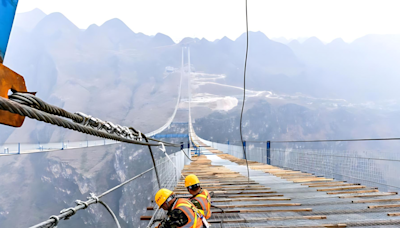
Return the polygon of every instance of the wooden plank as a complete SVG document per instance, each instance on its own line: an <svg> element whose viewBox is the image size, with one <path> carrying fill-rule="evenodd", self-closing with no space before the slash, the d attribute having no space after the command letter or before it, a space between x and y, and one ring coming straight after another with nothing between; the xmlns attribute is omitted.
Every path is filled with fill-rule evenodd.
<svg viewBox="0 0 400 228"><path fill-rule="evenodd" d="M267 190L271 189L271 188L263 186L264 185L232 185L224 186L226 185L222 185L218 186L211 186L203 187L208 190L213 189L221 189L234 190L232 189L240 190L245 189L250 190L254 189L255 190L261 190L259 189ZM178 186L177 188L174 189L181 190L187 190L187 188Z"/></svg>
<svg viewBox="0 0 400 228"><path fill-rule="evenodd" d="M268 198L256 198L252 197L254 198L241 198L223 199L217 199L213 198L212 201L215 202L228 202L245 201L288 201L292 199L288 198L276 198L272 197Z"/></svg>
<svg viewBox="0 0 400 228"><path fill-rule="evenodd" d="M394 199L383 199L367 200L360 200L352 201L352 203L367 203L382 202L393 202L400 201L400 198L396 198Z"/></svg>
<svg viewBox="0 0 400 228"><path fill-rule="evenodd" d="M229 182L225 183L219 183L217 182L213 184L205 184L202 182L200 182L201 187L202 187L206 188L212 186L210 187L215 186L240 186L257 185L262 186L264 185L259 185L258 183L254 182L246 183L248 182L227 183ZM185 188L184 185L185 184L180 184L178 185L177 186L177 187L181 187Z"/></svg>
<svg viewBox="0 0 400 228"><path fill-rule="evenodd" d="M346 182L342 181L328 181L326 182L322 182L312 183L314 182L307 183L303 183L300 185L328 185L341 184Z"/></svg>
<svg viewBox="0 0 400 228"><path fill-rule="evenodd" d="M240 218L236 219L222 219L224 220L218 219L211 219L207 221L210 223L248 223L252 222L271 221L290 220L319 220L328 218L324 215L317 216L319 215L316 216L299 216L279 217L273 217L253 218L248 218L244 219Z"/></svg>
<svg viewBox="0 0 400 228"><path fill-rule="evenodd" d="M311 212L312 210L312 208L301 208L299 209L261 209L253 210L255 209L240 210L230 209L224 210L224 213L259 213L276 212ZM218 214L219 213L223 213L221 210L212 210L213 215L214 213Z"/></svg>
<svg viewBox="0 0 400 228"><path fill-rule="evenodd" d="M152 216L140 216L140 220L151 220Z"/></svg>
<svg viewBox="0 0 400 228"><path fill-rule="evenodd" d="M371 190L366 190L354 191L350 191L334 192L325 192L328 194L346 194L361 193L367 193L376 192L380 192L376 189L369 189Z"/></svg>
<svg viewBox="0 0 400 228"><path fill-rule="evenodd" d="M345 224L327 224L317 225L313 224L311 225L304 225L286 226L251 226L254 228L319 228L323 227L328 228L343 228L348 226Z"/></svg>
<svg viewBox="0 0 400 228"><path fill-rule="evenodd" d="M335 187L350 186L354 186L359 185L361 184L345 183L337 183L333 184L309 184L308 187L313 187L311 188L318 187Z"/></svg>
<svg viewBox="0 0 400 228"><path fill-rule="evenodd" d="M384 208L393 208L400 207L400 204L390 204L386 205L374 205L368 206L369 209Z"/></svg>
<svg viewBox="0 0 400 228"><path fill-rule="evenodd" d="M281 194L265 194L251 195L247 195L238 194L234 195L214 195L213 199L216 199L220 197L233 198L254 198L271 197L282 197L285 195Z"/></svg>
<svg viewBox="0 0 400 228"><path fill-rule="evenodd" d="M324 181L335 180L331 178L313 178L315 179L311 179L297 180L290 180L293 181L295 183L301 183L313 181Z"/></svg>
<svg viewBox="0 0 400 228"><path fill-rule="evenodd" d="M345 190L358 189L362 189L367 187L365 186L360 185L358 186L349 186L345 187L333 188L317 189L317 191L336 191Z"/></svg>
<svg viewBox="0 0 400 228"><path fill-rule="evenodd" d="M251 207L278 207L295 206L301 206L301 204L299 203L278 203L274 204L251 204L233 205L214 205L220 208L239 208L246 207L244 208Z"/></svg>
<svg viewBox="0 0 400 228"><path fill-rule="evenodd" d="M364 198L371 197L378 197L382 196L397 195L397 192L387 192L389 193L375 194L369 194L357 195L343 196L339 196L339 198L359 198L366 197Z"/></svg>

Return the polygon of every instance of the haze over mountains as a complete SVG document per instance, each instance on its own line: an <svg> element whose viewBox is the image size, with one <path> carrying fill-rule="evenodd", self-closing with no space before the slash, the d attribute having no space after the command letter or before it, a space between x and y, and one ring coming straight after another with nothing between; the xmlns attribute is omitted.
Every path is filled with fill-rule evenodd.
<svg viewBox="0 0 400 228"><path fill-rule="evenodd" d="M118 19L112 19L101 25L93 25L81 30L60 13L45 14L39 10L34 11L17 15L11 37L5 64L25 77L29 91L38 91L37 96L51 103L73 112L80 111L100 118L135 127L145 132L149 132L163 125L173 112L177 97L181 62L181 47L190 45L192 70L199 74L194 75L192 115L196 132L201 137L225 142L237 140L243 78L243 68L245 48L245 34L233 41L225 37L215 41L193 38L187 38L176 44L165 33L152 36L134 32ZM400 40L398 35L368 35L348 44L339 39L325 45L316 38L310 38L302 42L292 41L286 44L274 41L261 32L250 32L247 84L248 90L244 118L244 136L246 140L277 140L326 139L373 137L391 137L400 135L400 125L397 120L400 112L397 96L400 92L397 88L400 70ZM8 227L28 226L45 219L62 208L70 207L76 199L84 199L90 191L100 192L152 166L146 149L122 144L40 154L2 157L0 167L0 182L4 183L0 200L0 223ZM0 142L44 143L49 141L82 140L87 136L28 119L21 129L0 126ZM136 223L152 197L151 186L145 185L148 179L143 179L141 184L134 184L110 197L111 207L119 217L124 228ZM93 213L79 213L66 224L77 227L109 227L113 224L108 216L97 207ZM397 142L388 144L374 142L374 145L330 144L330 149L350 149L360 151L364 149L397 150ZM185 133L188 129L171 127L166 133ZM209 75L202 76L200 72L219 75L218 79L210 79ZM30 216L20 222L21 211ZM175 67L175 72L165 72L167 66ZM181 112L182 122L187 116L187 112ZM183 86L182 94L187 94L187 86ZM213 103L210 98L220 99Z"/></svg>
<svg viewBox="0 0 400 228"><path fill-rule="evenodd" d="M165 75L165 67L170 66L180 68L181 47L187 45L191 46L191 58L193 70L210 73L227 75L222 83L238 86L242 86L245 39L244 34L234 41L224 37L219 40L213 41L186 38L176 45L168 35L160 34L152 36L134 32L118 19L112 19L99 26L93 24L84 30L78 28L60 13L45 14L39 9L16 15L5 64L25 77L29 90L38 92L38 97L69 110L73 110L96 114L101 118L136 126L146 131L151 131L162 125L172 112L177 89L178 74ZM400 71L400 40L398 35L369 35L356 40L349 44L337 39L328 44L324 44L314 36L301 43L295 39L286 45L272 40L260 32L249 32L249 50L247 88L284 94L301 94L323 98L338 98L358 102L392 100L398 96L400 92L397 88ZM28 120L25 129L33 133L21 137L18 130L11 134L15 129L5 128L0 141L16 142L59 141L65 138L78 139L84 136ZM164 110L155 116L154 110Z"/></svg>

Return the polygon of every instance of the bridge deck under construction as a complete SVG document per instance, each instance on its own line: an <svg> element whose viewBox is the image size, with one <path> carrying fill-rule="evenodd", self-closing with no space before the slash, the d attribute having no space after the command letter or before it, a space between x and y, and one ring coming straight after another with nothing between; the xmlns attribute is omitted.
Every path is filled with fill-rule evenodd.
<svg viewBox="0 0 400 228"><path fill-rule="evenodd" d="M355 183L349 183L317 176L299 171L285 169L261 163L249 161L250 175L250 180L247 179L246 161L221 152L203 144L198 143L204 148L200 157L194 157L190 165L186 165L182 171L182 175L195 174L199 177L202 187L214 192L213 204L219 208L212 208L213 214L209 221L213 227L400 227L400 198L396 192L381 192L372 186L365 186ZM189 197L182 179L174 190L178 197Z"/></svg>

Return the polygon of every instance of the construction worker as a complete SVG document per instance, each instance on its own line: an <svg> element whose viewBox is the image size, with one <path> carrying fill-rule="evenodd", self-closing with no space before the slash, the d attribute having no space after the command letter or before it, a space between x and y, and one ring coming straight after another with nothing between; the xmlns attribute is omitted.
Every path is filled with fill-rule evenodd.
<svg viewBox="0 0 400 228"><path fill-rule="evenodd" d="M158 206L166 211L167 211L168 218L163 220L159 225L158 228L180 228L178 227L187 228L204 228L209 227L208 223L198 210L189 200L182 198L176 198L175 194L170 190L163 188L158 191L155 196L155 200Z"/></svg>
<svg viewBox="0 0 400 228"><path fill-rule="evenodd" d="M210 194L206 189L202 189L200 185L200 182L197 176L193 174L189 174L185 179L185 186L189 192L192 196L192 197L188 199L201 211L206 219L209 219L211 216L211 198Z"/></svg>

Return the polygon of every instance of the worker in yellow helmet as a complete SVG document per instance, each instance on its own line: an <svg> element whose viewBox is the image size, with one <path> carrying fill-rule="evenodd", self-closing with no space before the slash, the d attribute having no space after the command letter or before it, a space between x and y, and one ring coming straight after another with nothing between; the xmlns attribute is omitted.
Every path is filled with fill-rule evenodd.
<svg viewBox="0 0 400 228"><path fill-rule="evenodd" d="M200 182L197 176L193 174L189 174L185 179L185 186L188 190L192 197L188 199L199 209L200 209L206 219L209 219L211 216L211 198L210 194L206 189L202 189L200 185Z"/></svg>
<svg viewBox="0 0 400 228"><path fill-rule="evenodd" d="M167 211L168 218L160 223L158 227L161 228L180 228L178 227L187 228L198 228L209 227L209 226L206 220L201 218L203 217L199 211L189 200L182 198L177 198L173 192L167 189L163 188L158 191L155 196L155 200L158 206L166 211Z"/></svg>

